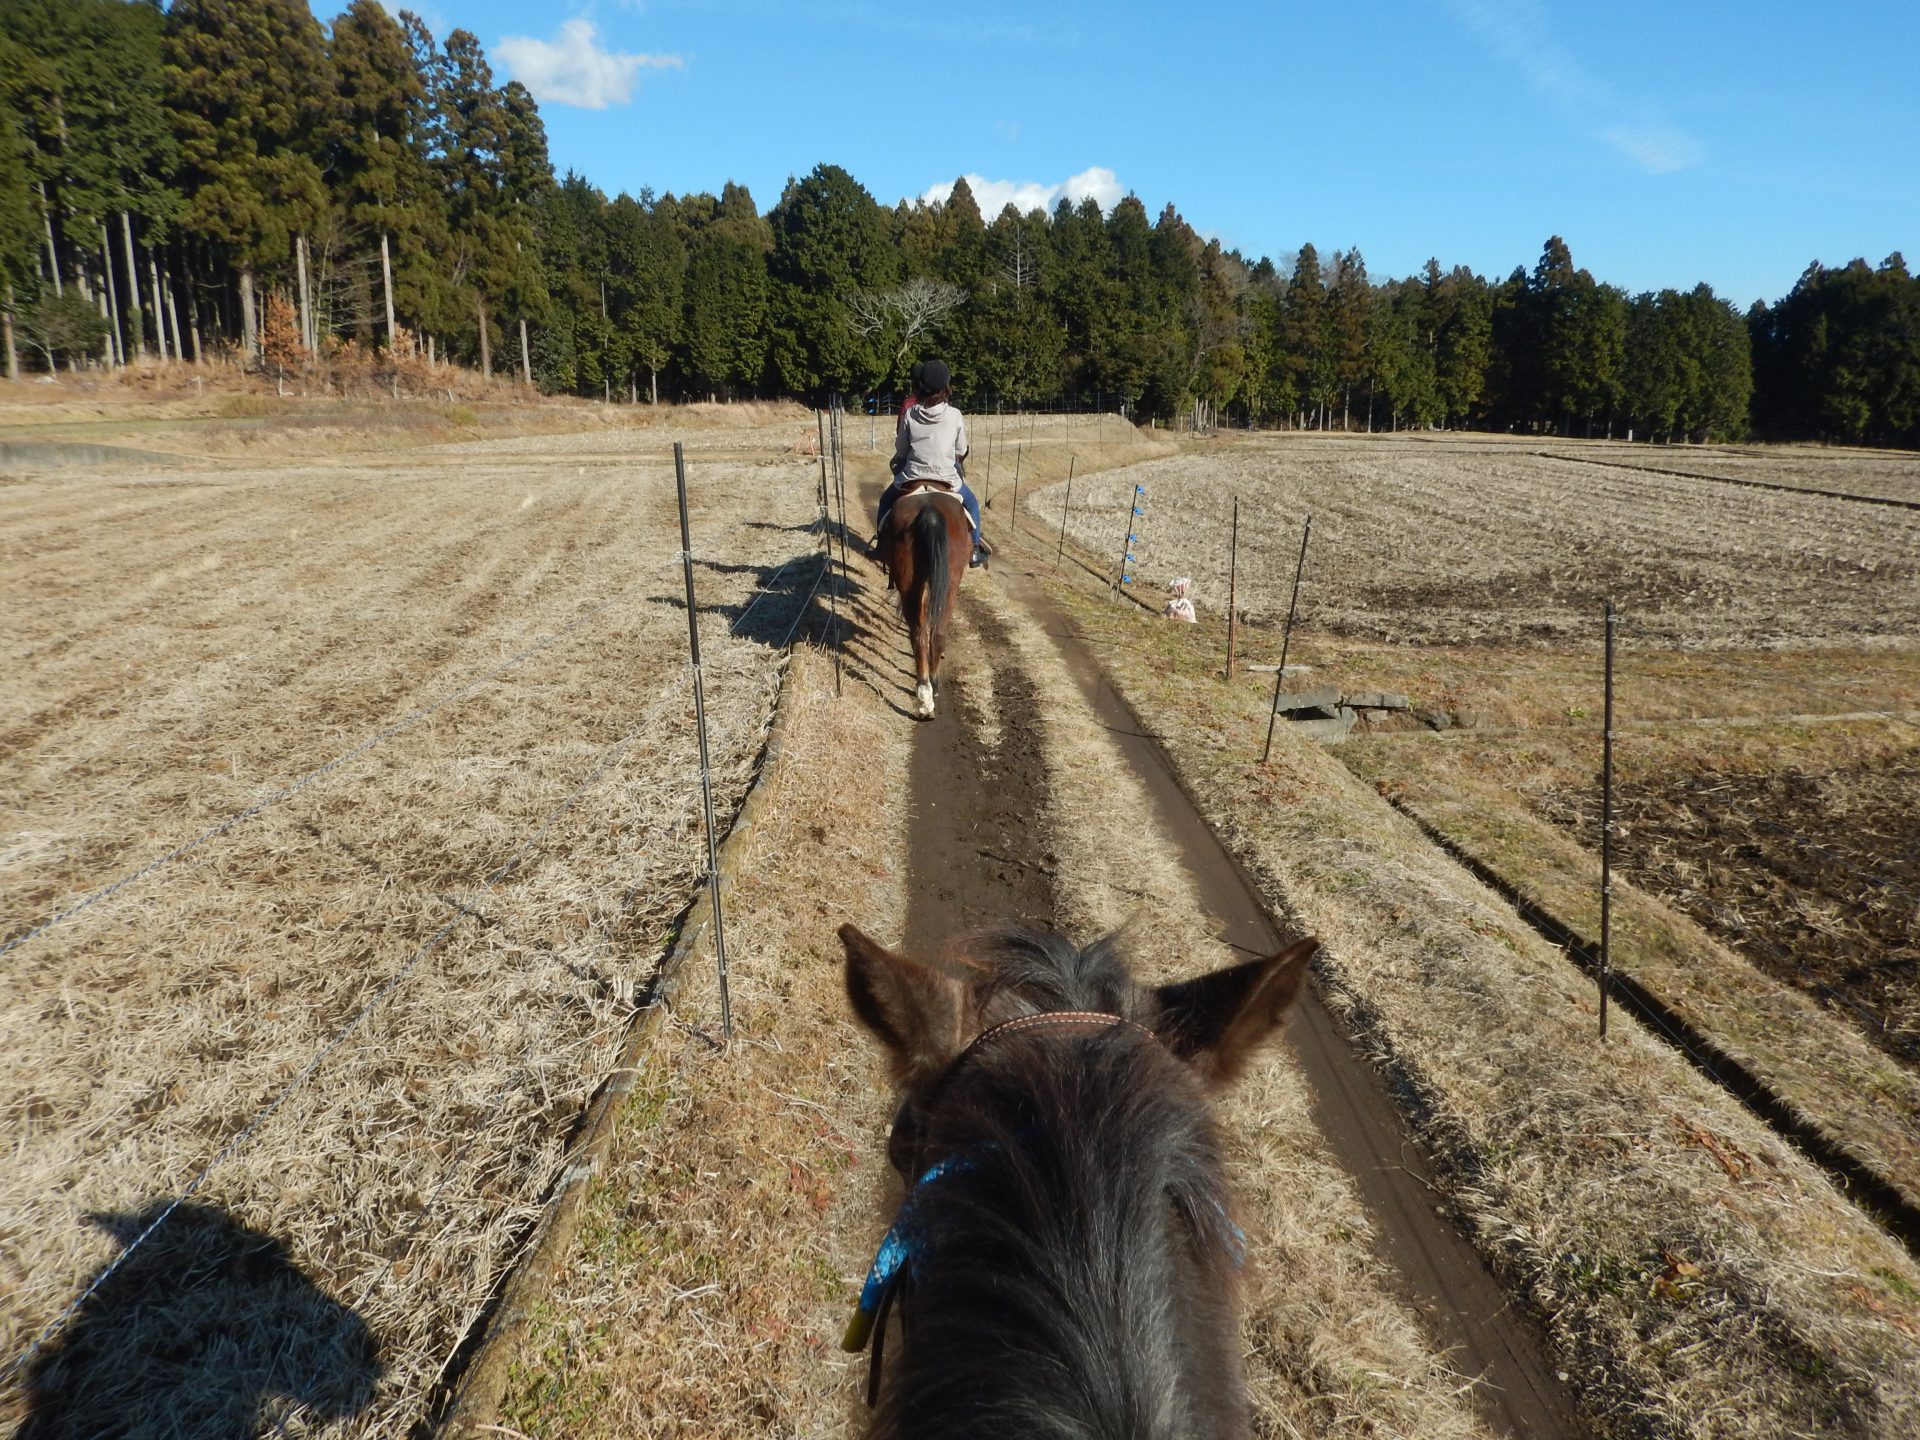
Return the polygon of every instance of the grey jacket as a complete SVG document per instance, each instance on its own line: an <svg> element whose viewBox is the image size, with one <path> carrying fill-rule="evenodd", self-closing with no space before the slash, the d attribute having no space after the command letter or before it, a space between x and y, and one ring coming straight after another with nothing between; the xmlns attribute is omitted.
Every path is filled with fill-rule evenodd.
<svg viewBox="0 0 1920 1440"><path fill-rule="evenodd" d="M963 415L947 402L930 406L917 402L901 416L897 427L894 471L901 482L932 480L956 489L962 484L957 463L968 454L969 444Z"/></svg>

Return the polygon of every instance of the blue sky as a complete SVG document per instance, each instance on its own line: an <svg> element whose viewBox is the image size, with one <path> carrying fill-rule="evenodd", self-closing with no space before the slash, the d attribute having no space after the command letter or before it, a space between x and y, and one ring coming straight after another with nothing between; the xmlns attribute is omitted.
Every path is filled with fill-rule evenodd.
<svg viewBox="0 0 1920 1440"><path fill-rule="evenodd" d="M1908 0L1667 0L1391 0L1367 6L1285 3L1208 7L1168 3L903 5L844 0L789 4L766 0L420 0L416 7L438 37L459 26L479 35L500 77L522 79L541 101L556 169L575 168L604 190L717 191L728 178L747 185L764 212L788 179L824 161L844 166L886 205L972 175L991 182L983 199L1138 194L1153 215L1171 201L1198 231L1287 268L1303 240L1326 252L1358 245L1375 279L1414 273L1430 255L1497 277L1534 263L1548 234L1564 235L1578 264L1632 292L1706 282L1739 305L1784 295L1808 262L1920 254L1920 9ZM323 19L345 6L314 3Z"/></svg>

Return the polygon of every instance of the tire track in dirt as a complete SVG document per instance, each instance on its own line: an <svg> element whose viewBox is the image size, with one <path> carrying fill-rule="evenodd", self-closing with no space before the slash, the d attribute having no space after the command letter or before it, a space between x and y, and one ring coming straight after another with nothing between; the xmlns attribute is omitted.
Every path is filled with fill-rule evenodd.
<svg viewBox="0 0 1920 1440"><path fill-rule="evenodd" d="M1430 1170L1380 1078L1357 1052L1316 995L1284 1032L1316 1094L1315 1121L1354 1180L1405 1293L1457 1370L1479 1378L1472 1393L1484 1420L1497 1431L1517 1437L1589 1435L1536 1330L1510 1309L1509 1298L1467 1238L1437 1212ZM950 656L937 716L917 734L910 774L915 823L910 855L907 949L927 953L967 927L1012 921L1051 923L1053 897L1041 854L1032 865L1010 860L1035 849L1034 817L1043 813L1048 781L1030 684L1004 627L961 591L961 614L980 642ZM997 579L1051 637L1089 705L1085 722L1109 729L1152 797L1160 831L1174 842L1222 939L1249 952L1273 953L1282 941L1246 879L1179 786L1156 746L1045 597L1008 567ZM999 743L985 744L969 701L983 669L991 673Z"/></svg>

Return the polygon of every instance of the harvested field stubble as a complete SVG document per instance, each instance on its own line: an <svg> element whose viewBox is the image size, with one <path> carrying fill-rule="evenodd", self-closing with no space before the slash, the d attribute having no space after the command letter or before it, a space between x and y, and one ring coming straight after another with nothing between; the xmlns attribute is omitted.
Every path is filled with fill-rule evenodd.
<svg viewBox="0 0 1920 1440"><path fill-rule="evenodd" d="M0 713L0 870L10 951L0 991L0 1106L13 1141L0 1192L0 1351L20 1356L140 1230L112 1217L154 1214L206 1175L183 1212L283 1246L295 1314L268 1317L240 1293L167 1372L110 1370L96 1343L133 1317L157 1329L217 1293L127 1264L31 1367L38 1413L81 1429L117 1416L159 1414L227 1371L269 1375L248 1403L295 1434L397 1434L414 1422L563 1158L567 1129L600 1079L670 925L704 863L672 476L662 442L649 439L615 471L463 453L456 468L344 466L173 475L164 487L81 473L15 484L0 534L10 683ZM723 814L747 783L777 682L780 648L817 570L812 468L770 456L695 466L693 525L715 784ZM338 1405L340 1356L315 1355L312 1375L277 1373L256 1351L274 1335L344 1310L378 1350L380 1368ZM28 939L33 927L151 865L152 872ZM16 1381L0 1395L0 1423L19 1421L29 1397Z"/></svg>
<svg viewBox="0 0 1920 1440"><path fill-rule="evenodd" d="M1752 932L1736 938L1723 927L1704 928L1633 880L1648 876L1646 861L1670 853L1673 833L1640 826L1638 818L1616 819L1610 953L1614 974L1665 1012L1659 1025L1712 1074L1741 1073L1836 1164L1854 1167L1888 1187L1912 1210L1920 1207L1920 1075L1872 1047L1884 1034L1864 1034L1849 1006L1832 1006L1798 963L1755 969ZM1594 794L1590 765L1599 737L1562 730L1510 736L1383 737L1341 745L1338 756L1349 768L1479 866L1595 954L1600 932L1596 814L1578 830L1548 821L1575 776L1580 794ZM1661 790L1707 768L1805 764L1816 755L1834 764L1847 754L1866 768L1912 752L1912 739L1886 726L1864 723L1631 732L1616 745L1616 784L1620 795ZM1781 932L1781 943L1816 954L1806 937ZM1726 854L1712 862L1744 873L1744 861ZM1754 930L1762 928L1765 912L1754 910Z"/></svg>
<svg viewBox="0 0 1920 1440"><path fill-rule="evenodd" d="M1587 1405L1613 1434L1716 1437L1908 1435L1920 1425L1920 1275L1912 1257L1835 1191L1824 1175L1630 1020L1616 1019L1611 1042L1596 1044L1591 988L1508 907L1437 850L1329 754L1282 731L1270 766L1257 764L1265 698L1255 687L1221 687L1212 666L1168 627L1061 585L1057 589L1139 713L1147 714L1194 793L1270 899L1327 942L1325 977L1361 1037L1403 1088L1420 1131L1443 1167L1447 1197L1508 1283L1542 1314Z"/></svg>
<svg viewBox="0 0 1920 1440"><path fill-rule="evenodd" d="M1478 444L1457 453L1434 443L1383 438L1349 441L1234 437L1209 450L1151 462L1076 484L1067 536L1096 557L1114 554L1133 483L1147 486L1148 504L1136 577L1153 587L1181 574L1194 577L1203 608L1227 602L1227 522L1236 493L1241 501L1239 594L1248 619L1275 626L1285 618L1302 522L1311 513L1315 530L1301 597L1301 625L1345 637L1431 644L1556 644L1591 632L1603 601L1611 595L1650 645L1704 647L1898 643L1920 631L1920 512L1603 467ZM1051 486L1022 500L1029 517L1048 526L1060 522L1064 487Z"/></svg>
<svg viewBox="0 0 1920 1440"><path fill-rule="evenodd" d="M1573 447L1551 444L1541 447L1551 453L1634 468L1789 487L1920 504L1920 456L1910 452L1803 446L1618 447L1612 445Z"/></svg>

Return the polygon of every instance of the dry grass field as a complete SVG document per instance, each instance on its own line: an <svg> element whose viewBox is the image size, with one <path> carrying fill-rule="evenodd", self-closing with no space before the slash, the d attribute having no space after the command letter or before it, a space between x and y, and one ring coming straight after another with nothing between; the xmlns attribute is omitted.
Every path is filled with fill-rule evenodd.
<svg viewBox="0 0 1920 1440"><path fill-rule="evenodd" d="M1911 1254L1804 1157L1634 1018L1616 1011L1609 1043L1597 1043L1592 985L1495 892L1480 884L1319 743L1282 731L1269 764L1259 761L1267 698L1259 683L1221 684L1217 630L1166 624L1086 589L1065 572L1054 593L1178 767L1191 793L1252 874L1268 904L1324 940L1321 979L1369 1054L1390 1076L1443 1177L1435 1201L1455 1213L1516 1299L1538 1318L1603 1435L1738 1437L1908 1435L1920 1420L1920 1273Z"/></svg>
<svg viewBox="0 0 1920 1440"><path fill-rule="evenodd" d="M1469 1136L1474 1189L1513 1166L1532 1172L1494 1212L1555 1171L1573 1194L1583 1165L1546 1124L1522 1142L1490 1142L1483 1127L1517 1073L1541 1096L1562 1082L1525 1063L1460 1064L1432 1024L1455 1011L1451 989L1482 993L1496 970L1458 969L1484 942L1448 931L1453 886L1432 914L1407 891L1413 853L1384 829L1368 840L1361 799L1303 760L1287 730L1272 768L1258 765L1271 675L1223 677L1228 519L1240 499L1240 662L1276 660L1303 520L1315 518L1287 689L1399 690L1412 709L1364 717L1332 759L1576 936L1596 938L1602 604L1620 605L1615 963L1692 1033L1673 1052L1717 1051L1704 1074L1743 1071L1840 1163L1885 1181L1909 1214L1920 1191L1920 1079L1912 1064L1920 799L1913 759L1920 731L1920 514L1844 495L1910 498L1915 457L1733 448L1682 452L1616 445L1553 446L1553 456L1497 438L1410 436L1364 440L1235 436L1188 443L1180 455L1075 485L1066 533L1088 567L1111 575L1132 484L1147 487L1135 595L1156 604L1171 576L1195 576L1201 626L1158 626L1129 606L1092 609L1110 657L1222 823L1287 904L1328 903L1371 929L1376 953L1344 976L1393 1059L1429 1091L1443 1147ZM1644 1372L1631 1399L1683 1433L1801 1433L1784 1392L1757 1403L1749 1422L1724 1414L1681 1423ZM1908 1285L1858 1253L1835 1270L1865 1281L1852 1302L1891 1321L1887 1342L1906 1351L1918 1322ZM1740 1245L1794 1246L1834 1229L1777 1188ZM1607 1309L1613 1278L1561 1276L1546 1303L1604 1351L1614 1319L1573 1317L1590 1300ZM1863 1411L1846 1400L1814 1426L1901 1434L1915 1419L1909 1379ZM1563 1218L1582 1232L1669 1160L1656 1144ZM1758 1175L1752 1146L1726 1147L1713 1124L1675 1134L1743 1185ZM1579 1238L1596 1265L1640 1270L1655 1300L1692 1278L1596 1243L1591 1230ZM1057 483L1026 499L1027 543L1052 552L1066 497ZM1765 1376L1724 1373L1693 1394L1758 1394ZM1607 1365L1609 1384L1652 1358L1628 1343ZM1399 963L1417 963L1427 980L1392 1001ZM1654 1222L1686 1225L1686 1209L1641 1197ZM1783 1322L1796 1334L1838 1333L1810 1310ZM1517 1265L1543 1278L1568 1259L1542 1253ZM1456 1025L1497 1052L1500 1044L1462 1011ZM1402 931L1423 957L1389 961ZM1511 1238L1522 1232L1510 1214L1484 1222ZM1572 1128L1610 1129L1597 1110ZM1633 1320L1643 1342L1664 1320ZM1745 1304L1722 1291L1725 1321Z"/></svg>
<svg viewBox="0 0 1920 1440"><path fill-rule="evenodd" d="M797 409L663 415L646 426L531 413L517 438L506 411L429 416L412 406L340 419L261 400L261 423L208 420L191 455L140 414L87 421L89 440L148 452L117 465L60 466L58 454L0 465L0 650L8 678L0 703L0 1098L10 1160L0 1180L0 1424L96 1434L137 1413L159 1433L403 1434L417 1419L563 1159L568 1128L601 1078L704 861L670 440L686 438L716 801L724 817L751 775L791 634L818 570L810 416ZM26 436L51 413L37 402L5 435Z"/></svg>
<svg viewBox="0 0 1920 1440"><path fill-rule="evenodd" d="M1780 980L1807 992L1910 1062L1920 1018L1913 854L1920 853L1920 795L1909 755L1920 734L1920 512L1625 469L1666 459L1647 447L1584 445L1603 465L1545 457L1499 442L1402 437L1378 442L1238 439L1076 486L1067 532L1093 556L1135 481L1148 487L1137 573L1145 591L1175 575L1193 575L1203 615L1219 616L1227 589L1221 516L1240 499L1239 597L1249 621L1240 658L1274 659L1273 621L1286 612L1303 519L1315 517L1291 662L1302 665L1291 686L1400 691L1413 710L1365 717L1346 753L1368 778L1387 786L1467 784L1484 815L1515 799L1580 844L1596 838L1602 606L1611 597L1621 611L1616 704L1626 782L1618 844L1626 869ZM1834 491L1897 490L1920 464L1913 456L1719 448L1688 459L1789 486L1803 479ZM1036 528L1057 526L1065 487L1049 485L1025 507Z"/></svg>
<svg viewBox="0 0 1920 1440"><path fill-rule="evenodd" d="M1136 576L1149 589L1181 574L1194 578L1201 604L1219 613L1227 605L1231 503L1240 500L1239 605L1255 622L1278 623L1286 614L1303 520L1312 515L1313 535L1301 597L1301 623L1310 631L1393 644L1564 647L1596 634L1601 605L1609 595L1630 619L1632 641L1645 646L1707 649L1902 645L1920 634L1920 512L1544 457L1518 446L1473 441L1457 448L1415 438L1231 437L1074 487L1067 536L1103 563L1114 564L1133 483L1148 490ZM1023 508L1038 526L1058 526L1065 499L1063 485L1023 496ZM1862 470L1912 468L1909 459L1857 460ZM1615 446L1606 453L1638 461L1646 448Z"/></svg>

